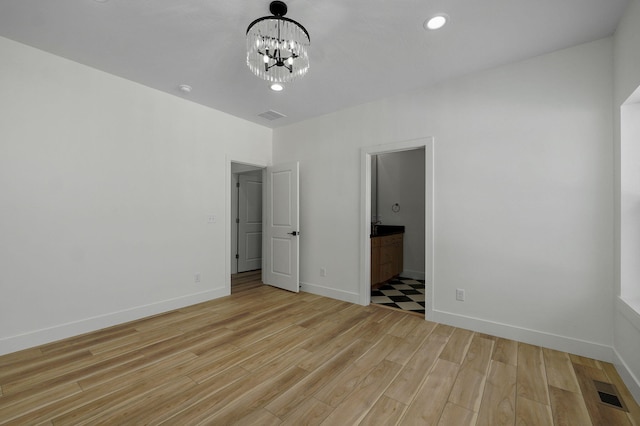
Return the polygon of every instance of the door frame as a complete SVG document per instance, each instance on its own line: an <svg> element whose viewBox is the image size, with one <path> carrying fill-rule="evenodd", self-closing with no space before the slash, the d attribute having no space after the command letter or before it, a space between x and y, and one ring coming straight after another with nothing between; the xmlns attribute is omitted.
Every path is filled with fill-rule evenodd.
<svg viewBox="0 0 640 426"><path fill-rule="evenodd" d="M392 153L424 148L425 162L425 285L425 319L431 320L433 316L434 288L434 183L434 137L427 137L411 140L361 148L361 220L360 239L361 243L360 258L360 287L359 296L360 304L366 306L370 304L371 280L371 243L370 238L371 226L370 222L371 216L371 155Z"/></svg>
<svg viewBox="0 0 640 426"><path fill-rule="evenodd" d="M224 219L225 225L225 275L224 282L226 295L231 295L231 238L232 228L231 224L232 216L231 188L232 180L232 163L242 164L262 169L263 177L263 182L265 177L265 171L268 166L267 162L248 157L236 156L231 156L227 155L225 160L226 166L226 175L225 179L226 183L225 196L225 215ZM262 220L264 226L265 220L265 210L263 207L263 216ZM264 204L264 189L263 187L263 206ZM265 248L263 240L263 254ZM262 266L264 269L264 255Z"/></svg>

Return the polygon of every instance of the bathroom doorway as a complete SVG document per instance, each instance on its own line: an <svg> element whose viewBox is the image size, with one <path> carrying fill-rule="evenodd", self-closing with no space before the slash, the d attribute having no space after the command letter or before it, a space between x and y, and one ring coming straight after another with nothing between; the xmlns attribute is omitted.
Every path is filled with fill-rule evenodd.
<svg viewBox="0 0 640 426"><path fill-rule="evenodd" d="M370 302L377 305L403 311L425 317L425 162L424 147L409 150L371 155L371 267L371 287Z"/></svg>
<svg viewBox="0 0 640 426"><path fill-rule="evenodd" d="M408 239L411 231L411 241L407 248L407 262L403 260L400 275L409 275L408 280L423 280L425 287L424 316L428 319L432 316L433 298L433 137L362 148L361 153L361 261L360 304L367 305L371 304L372 253L372 240L373 224L403 227ZM401 184L407 187L396 187L395 191L380 190L378 186L387 184L381 182L384 177L380 159L386 157L389 163L402 163L406 158L420 156L422 161L415 162L420 169L419 175L408 173L409 183ZM423 196L418 196L417 202L422 204L422 208L416 208L409 187L415 187L414 191L422 191ZM408 228L400 222L409 220L413 225ZM395 157L391 154L407 152L404 156ZM409 215L418 215L417 219L409 219ZM416 220L421 222L417 229L414 224ZM415 257L421 258L416 262ZM407 177L400 179L406 181ZM418 185L415 180L420 180Z"/></svg>

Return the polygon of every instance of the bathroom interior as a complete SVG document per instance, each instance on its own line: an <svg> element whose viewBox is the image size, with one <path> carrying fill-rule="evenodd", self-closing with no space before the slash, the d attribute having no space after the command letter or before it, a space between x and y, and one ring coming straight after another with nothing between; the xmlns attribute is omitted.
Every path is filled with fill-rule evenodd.
<svg viewBox="0 0 640 426"><path fill-rule="evenodd" d="M424 280L425 276L425 165L424 148L405 151L371 155L371 303L387 308L398 309L418 315L424 316L425 296Z"/></svg>

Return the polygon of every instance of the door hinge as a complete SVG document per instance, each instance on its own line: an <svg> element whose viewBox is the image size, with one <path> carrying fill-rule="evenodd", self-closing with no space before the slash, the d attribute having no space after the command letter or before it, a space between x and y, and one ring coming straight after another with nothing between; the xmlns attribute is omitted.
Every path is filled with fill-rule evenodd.
<svg viewBox="0 0 640 426"><path fill-rule="evenodd" d="M240 187L240 183L238 181L236 184L237 189L238 188Z"/></svg>
<svg viewBox="0 0 640 426"><path fill-rule="evenodd" d="M239 254L236 254L235 257L237 259L239 259Z"/></svg>
<svg viewBox="0 0 640 426"><path fill-rule="evenodd" d="M239 223L239 218L237 218L235 219L236 223Z"/></svg>

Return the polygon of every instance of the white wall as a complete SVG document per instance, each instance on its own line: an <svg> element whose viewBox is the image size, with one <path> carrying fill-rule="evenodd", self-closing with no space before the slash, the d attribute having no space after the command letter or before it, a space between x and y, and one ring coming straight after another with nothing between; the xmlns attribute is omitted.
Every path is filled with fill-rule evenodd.
<svg viewBox="0 0 640 426"><path fill-rule="evenodd" d="M271 157L271 130L40 51L0 38L0 212L0 354L224 295L228 252L225 233L226 215L225 199L228 190L227 159L249 157L267 164ZM217 215L216 223L207 224L208 215ZM194 283L195 272L201 273L201 284Z"/></svg>
<svg viewBox="0 0 640 426"><path fill-rule="evenodd" d="M378 215L383 224L405 226L402 276L419 279L425 279L425 171L424 150L412 150L378 155ZM398 212L393 211L392 206L397 203L400 207Z"/></svg>
<svg viewBox="0 0 640 426"><path fill-rule="evenodd" d="M613 264L612 39L605 39L451 81L419 91L377 101L274 130L273 163L301 160L301 279L304 290L330 293L345 300L357 300L359 278L360 180L360 147L435 136L435 214L434 316L436 320L603 359L611 358L612 336ZM455 302L455 288L465 288L467 301ZM321 267L326 267L327 277L318 276Z"/></svg>
<svg viewBox="0 0 640 426"><path fill-rule="evenodd" d="M640 96L635 99L636 105L629 105L624 107L627 116L625 134L621 144L621 117L620 108L626 101L635 102L630 97L640 86L640 7L640 1L632 0L615 34L614 54L615 88L614 96L615 118L615 138L614 143L616 155L616 219L615 223L616 237L616 259L615 290L616 299L614 318L614 346L616 354L616 365L636 399L640 400L640 288L638 268L640 252L640 248L637 244L637 233L640 228L638 217L639 188L636 180L640 149L640 140L638 136L638 121L633 122L640 116L638 108Z"/></svg>

